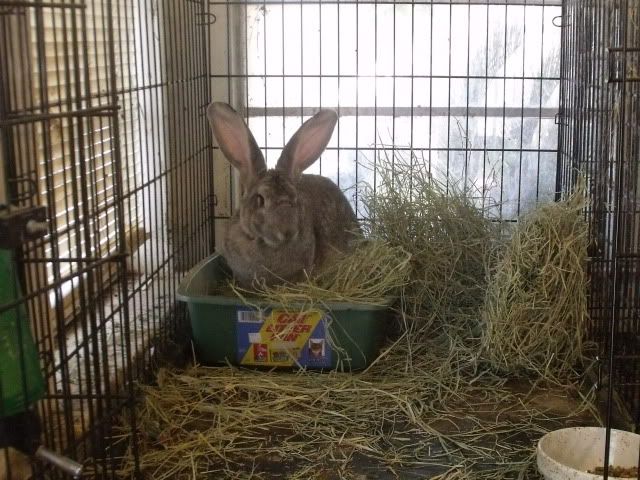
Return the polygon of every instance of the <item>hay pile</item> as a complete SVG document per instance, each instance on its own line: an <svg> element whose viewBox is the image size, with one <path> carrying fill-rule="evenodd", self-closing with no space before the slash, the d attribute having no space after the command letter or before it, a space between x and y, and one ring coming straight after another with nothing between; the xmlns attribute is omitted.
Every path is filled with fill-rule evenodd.
<svg viewBox="0 0 640 480"><path fill-rule="evenodd" d="M427 169L426 163L415 158L408 162L401 159L384 157L375 166L377 184L375 189L365 187L363 202L367 205L370 219L366 226L372 237L382 239L411 253L410 283L404 290L405 307L403 311L410 319L431 330L431 334L450 333L452 329L460 328L477 330L478 321L477 310L483 304L490 266L500 243L499 224L492 222L482 207L482 194L473 186L466 186L453 182L446 184L435 179Z"/></svg>
<svg viewBox="0 0 640 480"><path fill-rule="evenodd" d="M553 286L569 282L572 288L584 292L584 274L579 268L587 239L580 234L577 199L559 208L553 221L545 221L544 211L519 227L506 248L498 225L482 211L483 199L471 189L436 182L426 171L416 169L416 159L380 158L376 165L376 195L370 190L365 196L371 220L366 226L371 242L331 271L304 284L262 290L257 294L276 303L294 302L305 305L342 299L375 305L399 291L400 304L395 315L401 332L363 373L261 372L234 367L210 368L195 366L184 371L161 370L156 386L143 386L138 412L141 469L150 478L265 478L317 479L414 478L471 478L482 479L527 478L535 476L534 455L536 441L546 431L570 424L596 421L590 394L582 399L573 374L574 361L579 360L580 343L572 344L570 338L580 339L578 312L584 312L584 296L569 292L576 304L538 301L553 294ZM553 317L569 335L552 347L524 334L533 322L548 324ZM548 390L544 383L512 382L502 366L513 364L542 378L565 383L561 390ZM533 236L539 240L547 235L556 239L534 244L543 248L535 259L559 261L550 267L530 258ZM507 280L515 271L529 281L511 289ZM134 461L130 452L121 476L131 476ZM549 407L568 396L575 399L562 409ZM235 291L248 301L249 292ZM552 226L555 237L542 229ZM565 234L577 234L565 243ZM551 348L551 361L544 360Z"/></svg>
<svg viewBox="0 0 640 480"><path fill-rule="evenodd" d="M489 284L483 316L484 323L483 354L497 370L507 373L521 373L562 380L573 373L575 367L583 362L584 340L588 317L586 298L587 225L583 217L584 199L583 190L579 189L566 201L543 205L519 221Z"/></svg>
<svg viewBox="0 0 640 480"><path fill-rule="evenodd" d="M541 433L565 425L575 417L589 413L590 404L582 401L577 409L564 415L550 414L548 404L559 399L542 393L518 392L508 388L497 378L476 379L474 383L456 384L461 379L452 372L445 378L435 363L422 362L420 371L387 373L375 367L361 374L271 373L231 368L196 367L180 372L161 370L157 386L143 388L138 414L141 467L147 478L158 480L178 478L296 479L433 478L452 478L452 470L461 478L495 479L531 477L533 445ZM122 473L125 478L131 474L131 464Z"/></svg>

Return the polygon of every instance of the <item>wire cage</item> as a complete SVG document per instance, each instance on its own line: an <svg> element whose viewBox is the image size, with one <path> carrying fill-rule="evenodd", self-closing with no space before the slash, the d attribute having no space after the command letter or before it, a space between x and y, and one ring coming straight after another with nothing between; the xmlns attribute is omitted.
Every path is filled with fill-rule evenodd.
<svg viewBox="0 0 640 480"><path fill-rule="evenodd" d="M22 290L12 302L0 306L3 315L27 307L44 376L45 395L36 405L43 428L42 437L44 444L72 458L85 459L86 471L100 479L116 472L114 419L122 415L135 431L135 419L131 414L133 383L144 375L154 358L183 327L184 314L173 301L180 276L213 249L213 195L210 138L203 115L209 100L207 2L93 0L56 2L0 1L0 141L7 186L7 202L13 211L36 216L39 207L45 206L44 235L11 244L21 275ZM4 451L1 475L20 479L28 477ZM20 216L6 226L8 233L25 230ZM62 474L53 470L40 473L52 478Z"/></svg>
<svg viewBox="0 0 640 480"><path fill-rule="evenodd" d="M573 0L565 3L563 15L563 60L560 123L560 157L562 168L559 183L566 188L572 187L580 171L585 176L590 204L586 212L591 238L589 273L591 281L589 308L592 321L592 337L598 343L603 369L609 377L607 384L613 387L636 424L640 424L640 233L640 95L640 7L637 2L623 0L617 1L589 2Z"/></svg>
<svg viewBox="0 0 640 480"><path fill-rule="evenodd" d="M20 291L0 306L0 315L28 316L44 378L42 400L23 402L24 412L35 408L42 423L42 440L47 446L84 463L89 478L115 478L122 449L121 435L132 434L132 454L136 457L135 381L146 378L158 359L174 353L176 362L184 356L185 313L174 301L178 282L191 267L211 253L239 199L239 181L212 142L204 113L210 100L227 101L244 115L270 167L292 132L320 106L336 108L340 123L322 159L309 170L332 178L348 194L359 217L365 216L359 201L363 181L376 184L365 164L385 155L415 155L437 178L476 186L488 212L500 221L511 222L539 202L551 200L576 182L576 168L586 173L591 204L587 213L592 238L590 307L602 359L615 352L611 382L631 413L640 411L639 224L639 128L640 14L634 1L628 0L537 0L436 0L429 2L321 0L242 1L224 0L69 0L52 2L0 0L0 164L5 166L0 202L13 221L4 231L16 265ZM0 478L63 478L59 470L18 464L6 448L0 461ZM26 228L31 219L41 226L39 233Z"/></svg>
<svg viewBox="0 0 640 480"><path fill-rule="evenodd" d="M554 119L557 112L560 56L560 29L552 25L552 18L560 13L560 0L545 1L435 2L350 2L346 1L210 2L212 12L218 20L212 31L213 43L221 46L223 61L214 58L221 52L212 51L213 98L227 100L244 112L269 165L273 165L286 140L317 105L334 107L340 115L339 127L325 154L309 171L327 176L351 193L353 206L361 217L358 188L362 182L375 183L363 165L392 150L398 155L408 156L411 152L422 159L432 174L446 180L455 178L474 185L495 206L494 213L503 220L512 220L540 200L553 199L556 185L557 129ZM230 188L228 198L221 197L217 212L231 214L238 188ZM220 183L230 178L228 165L222 161L215 180ZM225 191L222 183L216 191Z"/></svg>

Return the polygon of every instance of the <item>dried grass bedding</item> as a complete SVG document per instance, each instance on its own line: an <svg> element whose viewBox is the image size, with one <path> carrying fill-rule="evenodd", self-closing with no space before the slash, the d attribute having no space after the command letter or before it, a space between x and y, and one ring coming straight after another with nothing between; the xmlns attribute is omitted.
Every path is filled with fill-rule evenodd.
<svg viewBox="0 0 640 480"><path fill-rule="evenodd" d="M342 479L407 478L487 479L536 478L534 455L536 440L548 430L575 423L598 423L592 392L583 392L580 372L589 367L585 353L587 231L581 212L584 200L579 191L567 200L538 207L507 231L484 210L482 191L438 182L426 171L416 169L417 161L382 157L376 164L376 192L366 189L363 200L368 210L367 239L353 254L305 283L249 292L233 287L237 295L249 302L254 295L277 304L303 304L308 308L335 300L380 306L391 295L399 299L395 307L395 332L374 362L362 372L262 371L231 366L160 369L155 385L141 385L137 415L141 468L146 477L155 479L238 478ZM132 475L133 457L130 449L121 473L124 478Z"/></svg>

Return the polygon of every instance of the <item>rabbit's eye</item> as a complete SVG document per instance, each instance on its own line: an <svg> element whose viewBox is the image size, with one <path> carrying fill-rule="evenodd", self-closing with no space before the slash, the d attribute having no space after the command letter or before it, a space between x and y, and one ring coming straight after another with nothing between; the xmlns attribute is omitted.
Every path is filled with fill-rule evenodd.
<svg viewBox="0 0 640 480"><path fill-rule="evenodd" d="M260 208L264 206L264 198L262 195L258 194L255 195L255 200L254 200L257 206L258 207Z"/></svg>

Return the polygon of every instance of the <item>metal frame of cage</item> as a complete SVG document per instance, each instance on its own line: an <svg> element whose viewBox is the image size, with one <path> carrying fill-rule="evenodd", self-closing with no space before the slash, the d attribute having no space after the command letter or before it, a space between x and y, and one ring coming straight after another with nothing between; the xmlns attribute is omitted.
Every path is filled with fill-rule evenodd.
<svg viewBox="0 0 640 480"><path fill-rule="evenodd" d="M566 0L563 11L563 64L560 121L560 141L561 187L572 189L581 173L585 178L590 203L585 213L591 238L589 272L591 281L589 309L592 320L592 337L597 343L602 364L598 384L607 388L605 460L605 479L608 475L611 424L615 395L626 409L631 423L640 430L640 113L640 7L637 2L626 0Z"/></svg>
<svg viewBox="0 0 640 480"><path fill-rule="evenodd" d="M121 416L135 436L134 382L146 376L159 352L175 349L174 338L185 330L185 313L175 302L176 285L187 269L213 250L213 186L210 160L211 142L204 114L209 100L207 1L170 2L109 0L44 2L28 1L0 1L0 139L8 187L8 203L16 214L7 225L13 239L24 294L10 304L0 305L0 314L27 306L47 388L43 400L25 406L25 412L39 414L30 424L45 445L68 457L82 459L85 469L100 478L113 475L119 466L114 418ZM25 478L29 465L2 449L6 471L1 473L16 478ZM64 478L62 473L48 465L32 465L37 478ZM30 236L25 229L31 211L47 226L37 235ZM134 22L146 28L133 30Z"/></svg>
<svg viewBox="0 0 640 480"><path fill-rule="evenodd" d="M176 308L174 292L183 271L215 248L215 227L229 217L239 191L231 175L220 175L211 164L212 145L204 114L207 103L216 95L245 107L246 116L270 117L309 114L304 108L249 106L245 84L251 75L244 70L246 25L232 13L249 5L320 4L354 6L373 3L395 9L397 5L517 5L558 6L557 0L437 1L432 2L288 1L138 0L94 0L99 11L89 14L86 2L67 1L53 2L0 0L0 139L9 170L11 203L28 208L48 203L48 235L23 244L19 252L26 292L20 302L29 306L49 390L38 411L44 422L43 441L71 457L85 457L95 476L116 471L118 452L114 449L112 417L124 410L132 435L135 431L133 380L144 378L157 353L184 329L184 312ZM625 299L624 289L632 288L634 276L620 265L638 264L637 257L627 256L632 226L618 221L611 237L605 221L613 216L599 200L615 191L617 213L629 207L621 188L605 189L598 182L606 177L609 165L616 167L618 183L631 162L611 161L602 151L594 161L585 161L582 154L606 137L611 121L606 114L594 113L590 123L587 84L598 90L606 102L639 94L635 78L621 77L638 46L638 36L628 41L604 42L615 29L604 28L604 15L598 14L592 30L582 28L587 19L584 0L567 0L560 21L564 40L562 54L559 161L556 192L575 181L572 166L585 166L592 184L593 206L588 213L593 237L604 238L613 249L592 252L591 278L612 264L614 284L602 286L603 298L592 289L591 312L597 317L595 334L615 373L609 385L610 405L614 387L627 402L638 401L638 381L619 369L624 359L638 363L638 353L613 355L620 339L616 330L607 331L605 318L619 319L622 310L638 309L638 295ZM468 100L464 107L395 107L371 106L342 107L340 114L358 117L369 115L447 116L477 114L487 116L487 107L470 107ZM28 31L35 35L38 65L30 65L9 46L17 18L33 18ZM633 157L634 137L623 121L616 124L616 158ZM133 265L126 259L132 248L129 221L133 218L155 235L140 244ZM110 183L114 196L109 206L92 205L93 185ZM225 72L214 71L209 45L219 40L229 63ZM62 171L53 171L55 153L48 138L56 128L62 130ZM106 325L119 323L126 348L118 351ZM29 90L17 88L11 69L18 65L32 74L24 77ZM601 40L584 63L577 51L589 38ZM61 78L55 103L46 99L51 90L47 74ZM526 106L499 108L501 115L523 118ZM116 359L126 368L110 382L107 365ZM637 99L631 108L623 105L621 115L637 125ZM131 39L131 22L145 22L153 27ZM228 199L214 196L214 180L227 182ZM630 7L631 0L594 0L590 3L602 8L607 4ZM613 57L623 58L612 62L612 83L597 80ZM75 374L85 387L78 391L56 389L69 383ZM60 228L54 220L62 214L72 221L73 228ZM44 161L36 166L30 153L41 150ZM552 115L540 104L533 108L535 116ZM61 198L54 198L55 182L62 176ZM226 23L221 39L215 34L215 23ZM115 238L115 244L101 245L99 237ZM448 139L443 151L448 155L461 148L452 148ZM148 218L146 207L156 206L155 218ZM59 251L66 238L67 252L66 259ZM95 157L102 165L87 168ZM617 302L604 301L613 291ZM38 135L44 136L44 147L36 143ZM18 305L1 305L0 313ZM56 478L56 471L37 472ZM93 178L89 183L77 182L80 177ZM115 219L103 217L107 207ZM533 152L556 154L539 147ZM145 269L132 279L131 270ZM92 304L106 305L100 309L87 308ZM68 371L73 363L78 365L76 373ZM125 48L132 41L139 50ZM338 145L328 150L349 150ZM47 50L57 46L63 54ZM79 432L74 423L81 416ZM338 71L338 79L350 77ZM389 148L375 144L373 150ZM94 56L81 52L94 49ZM546 80L542 74L531 79Z"/></svg>

